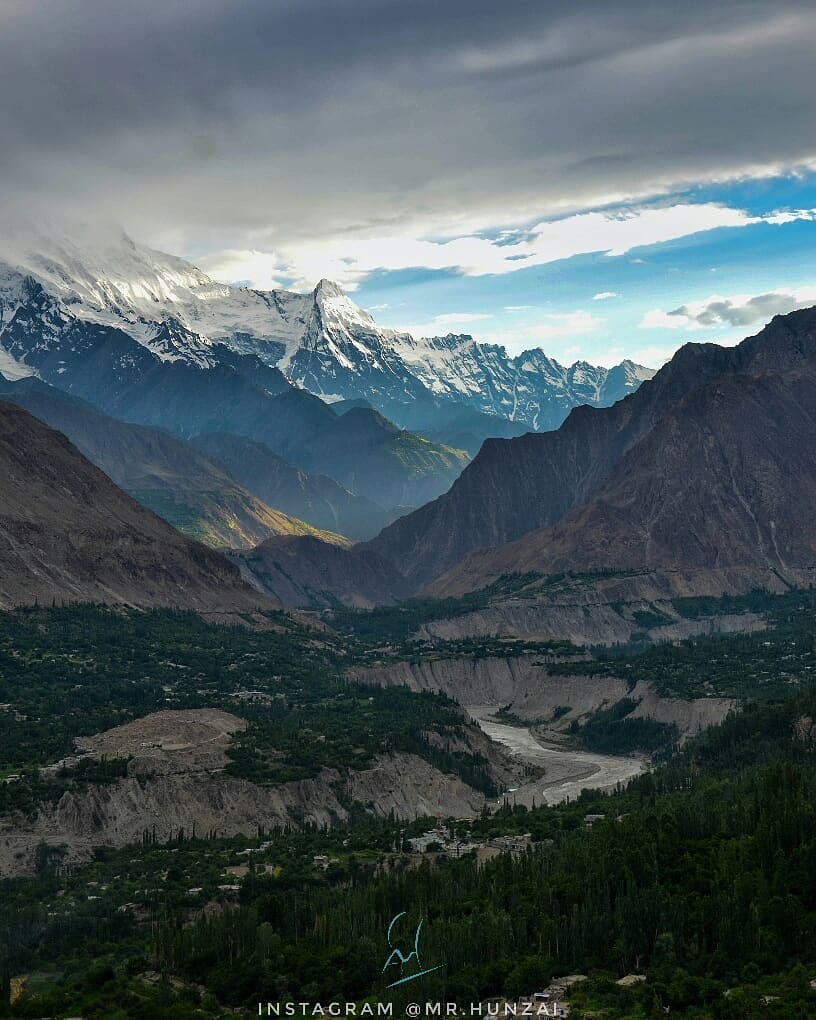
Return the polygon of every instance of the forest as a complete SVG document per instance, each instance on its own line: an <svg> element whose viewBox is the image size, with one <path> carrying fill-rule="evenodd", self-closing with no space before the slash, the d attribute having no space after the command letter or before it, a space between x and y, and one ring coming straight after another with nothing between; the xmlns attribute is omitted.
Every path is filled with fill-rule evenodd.
<svg viewBox="0 0 816 1020"><path fill-rule="evenodd" d="M671 745L652 770L611 794L586 791L571 803L526 809L509 805L471 820L447 820L465 841L529 834L528 849L483 857L409 853L408 839L426 830L435 820L377 819L353 807L348 822L330 829L286 828L223 840L182 832L163 842L147 826L139 845L99 851L89 864L64 869L43 845L34 877L0 882L0 1016L126 1019L256 1016L258 1001L393 1000L397 1013L419 993L385 988L386 928L404 910L410 926L423 919L423 959L440 967L422 979L421 1000L471 1001L528 994L564 974L589 976L570 992L570 1017L643 1020L665 1016L718 1020L765 1016L794 1020L816 1016L816 693L810 680L816 635L816 602L811 591L781 596L755 596L732 610L767 612L769 628L751 635L711 635L642 650L617 649L557 664L564 670L650 679L665 691L738 693L742 710L678 748L675 734L625 731L627 705L596 713L575 737L588 746L619 750L621 740ZM1 768L25 777L0 786L5 809L29 810L72 784L116 782L126 762L82 762L45 781L36 766L69 753L73 734L90 733L163 706L219 705L244 713L251 725L233 747L231 770L264 783L312 773L329 755L350 765L385 748L410 748L429 757L441 753L422 736L467 725L453 701L396 688L351 688L341 679L342 665L358 656L361 638L314 632L274 617L267 632L207 625L195 616L170 612L118 614L90 606L28 610L0 616ZM488 775L477 756L438 762L488 790ZM273 695L274 711L231 696L249 689ZM719 611L715 602L677 606L705 617ZM26 976L26 994L11 994L19 974ZM617 982L632 973L646 979L626 986Z"/></svg>
<svg viewBox="0 0 816 1020"><path fill-rule="evenodd" d="M33 811L41 801L58 799L68 786L118 779L123 765L109 762L106 770L85 762L44 779L39 768L73 753L73 738L96 733L163 708L217 707L246 718L250 725L231 748L230 774L261 783L276 783L315 776L324 767L362 767L380 754L395 750L414 753L488 794L496 792L485 761L480 755L446 749L470 724L458 706L443 695L346 683L341 674L349 658L344 640L333 640L275 613L269 617L270 630L254 630L241 626L210 626L194 614L168 610L122 613L94 606L77 605L0 614L0 778L20 777L0 784L0 811ZM442 736L442 742L429 740L430 731Z"/></svg>
<svg viewBox="0 0 816 1020"><path fill-rule="evenodd" d="M43 993L9 1009L12 1016L64 1015L69 1008L89 1017L220 1015L225 1006L252 1012L259 1000L362 1000L385 993L381 969L388 921L400 910L425 919L425 955L445 967L423 980L423 998L469 1002L489 996L526 994L562 973L591 975L572 996L572 1016L611 1018L673 1016L739 1018L757 1015L763 997L774 997L771 1017L812 1017L816 968L816 700L810 693L779 704L754 707L704 734L664 765L611 795L585 794L572 804L528 811L510 807L467 824L474 836L527 831L534 839L530 850L479 864L473 859L430 861L413 868L402 850L408 829L393 820L356 819L348 830L260 833L255 840L212 841L182 838L160 846L147 835L142 846L98 854L97 862L70 875L53 874L46 864L37 878L4 884L2 928L10 972L36 969ZM201 914L199 905L216 890L225 862L245 862L245 874L223 910ZM646 975L644 983L624 989L615 980L632 971ZM312 863L318 850L332 862L325 872ZM144 974L166 975L147 993ZM589 830L582 820L591 812L605 816Z"/></svg>

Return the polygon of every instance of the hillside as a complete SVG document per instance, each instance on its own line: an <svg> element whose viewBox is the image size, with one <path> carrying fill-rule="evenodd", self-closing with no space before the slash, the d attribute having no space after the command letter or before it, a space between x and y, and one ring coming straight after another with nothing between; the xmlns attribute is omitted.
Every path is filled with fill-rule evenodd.
<svg viewBox="0 0 816 1020"><path fill-rule="evenodd" d="M225 433L212 433L193 437L190 444L213 460L224 466L233 478L268 505L277 507L285 513L306 521L317 528L339 533L355 540L371 538L393 517L376 503L354 494L327 475L312 474L295 467L263 444L237 435Z"/></svg>
<svg viewBox="0 0 816 1020"><path fill-rule="evenodd" d="M724 582L743 590L763 585L771 572L790 585L808 583L816 574L816 530L810 509L816 498L816 449L812 440L816 423L816 352L797 371L756 376L728 375L691 392L626 454L594 497L552 527L529 533L515 542L494 550L475 552L433 584L434 591L447 594L477 589L501 574L534 570L541 573L633 569L678 574L689 580L696 575L721 575Z"/></svg>
<svg viewBox="0 0 816 1020"><path fill-rule="evenodd" d="M311 537L281 536L268 539L253 550L237 552L232 558L240 565L247 580L260 591L290 606L309 608L334 607L338 601L348 605L364 607L391 602L410 595L410 586L402 576L376 554L362 546L346 548Z"/></svg>
<svg viewBox="0 0 816 1020"><path fill-rule="evenodd" d="M65 434L78 449L120 487L182 532L213 547L251 547L273 535L313 534L315 528L263 502L242 486L221 466L183 441L160 429L126 423L97 412L89 405L35 379L24 379L12 384L0 379L0 397L26 409L42 421ZM325 532L319 532L327 541L333 538Z"/></svg>
<svg viewBox="0 0 816 1020"><path fill-rule="evenodd" d="M816 309L808 309L777 317L757 335L730 349L711 344L687 344L648 383L610 408L576 407L558 431L542 434L529 434L516 439L488 441L447 494L387 527L370 547L394 563L401 563L410 579L418 586L439 576L473 550L507 544L529 532L555 524L576 508L590 501L614 472L624 457L695 389L726 374L756 375L770 372L797 371L812 360L816 346Z"/></svg>
<svg viewBox="0 0 816 1020"><path fill-rule="evenodd" d="M0 402L0 609L33 602L47 603L77 600L150 606L175 605L204 611L251 610L260 605L274 605L242 584L237 569L218 553L186 538L123 492L61 435L11 403Z"/></svg>

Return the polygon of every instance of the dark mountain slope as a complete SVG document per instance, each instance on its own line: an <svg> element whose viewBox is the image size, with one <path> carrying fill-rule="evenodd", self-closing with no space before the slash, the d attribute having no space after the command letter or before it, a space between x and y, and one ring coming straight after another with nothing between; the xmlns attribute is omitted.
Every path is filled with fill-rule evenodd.
<svg viewBox="0 0 816 1020"><path fill-rule="evenodd" d="M376 533L394 517L372 501L354 495L327 475L308 473L295 467L263 444L241 436L216 432L195 437L189 442L212 460L222 464L237 481L260 499L292 516L306 521L318 528L340 533L354 540L367 539Z"/></svg>
<svg viewBox="0 0 816 1020"><path fill-rule="evenodd" d="M469 460L466 452L439 445L396 427L376 411L363 408L353 408L341 416L313 442L301 446L297 452L297 462L313 472L329 474L353 492L369 496L385 507L410 506L434 498L446 479L449 487Z"/></svg>
<svg viewBox="0 0 816 1020"><path fill-rule="evenodd" d="M221 466L183 441L160 429L125 423L97 411L86 403L33 378L10 383L0 378L0 397L23 407L50 426L64 433L81 452L124 490L185 534L215 547L252 547L272 535L287 534L308 534L313 530L309 525L269 506L244 488Z"/></svg>
<svg viewBox="0 0 816 1020"><path fill-rule="evenodd" d="M73 600L153 606L172 605L204 611L245 611L264 604L264 599L242 583L238 569L219 554L183 536L115 486L107 476L83 457L62 433L54 431L17 406L0 401L0 607L19 604Z"/></svg>
<svg viewBox="0 0 816 1020"><path fill-rule="evenodd" d="M685 345L666 366L631 395L609 408L576 407L557 432L526 435L516 439L487 441L475 459L445 495L389 526L371 544L372 550L401 565L416 585L430 581L474 549L503 545L533 530L555 524L574 508L588 501L611 474L623 457L693 389L728 372L761 373L772 367L779 372L800 364L816 350L816 309L808 309L777 317L757 335L734 348L692 344Z"/></svg>
<svg viewBox="0 0 816 1020"><path fill-rule="evenodd" d="M740 589L748 589L774 574L788 584L804 584L816 578L816 441L816 351L794 371L759 375L731 374L693 390L656 424L652 431L624 456L608 479L587 503L571 512L555 526L532 532L507 546L474 552L436 581L432 590L446 594L474 590L505 573L533 571L549 574L568 570L584 572L608 568L678 573L686 578L718 574ZM756 364L768 364L768 358L758 358Z"/></svg>
<svg viewBox="0 0 816 1020"><path fill-rule="evenodd" d="M254 550L238 552L230 555L242 568L243 574L258 590L291 606L307 608L334 607L338 602L363 607L392 602L410 595L410 586L402 576L376 554L360 546L345 548L329 544L312 537L295 538L284 536L267 540Z"/></svg>

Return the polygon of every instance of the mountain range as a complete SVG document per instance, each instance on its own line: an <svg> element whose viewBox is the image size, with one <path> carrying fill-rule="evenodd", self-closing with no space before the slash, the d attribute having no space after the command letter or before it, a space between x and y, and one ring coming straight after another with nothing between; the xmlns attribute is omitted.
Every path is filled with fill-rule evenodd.
<svg viewBox="0 0 816 1020"><path fill-rule="evenodd" d="M32 377L9 382L0 378L0 398L24 408L39 419L68 437L77 449L125 491L187 535L214 547L250 548L273 535L300 535L316 533L328 541L345 541L326 530L322 531L277 509L286 499L275 500L274 507L262 501L250 488L242 486L223 465L165 430L124 422L99 412L86 402ZM296 479L304 493L321 482L303 474ZM292 480L285 476L282 484L290 487L272 486L277 496L291 495ZM335 483L328 483L350 499L354 499Z"/></svg>
<svg viewBox="0 0 816 1020"><path fill-rule="evenodd" d="M608 409L577 407L556 432L487 442L448 493L388 527L367 546L398 567L416 589L428 584L434 592L447 594L480 588L502 574L530 571L550 573L610 568L745 572L744 584L776 572L793 584L816 569L816 538L809 509L816 490L816 457L812 440L816 424L816 308L776 317L763 331L731 349L711 344L686 344L656 375L633 394Z"/></svg>
<svg viewBox="0 0 816 1020"><path fill-rule="evenodd" d="M816 308L776 317L763 331L733 348L687 343L653 378L611 407L576 406L558 430L488 441L446 493L389 524L373 539L356 545L272 508L283 498L328 518L359 498L326 477L299 472L263 443L240 433L202 430L195 437L112 418L76 395L29 376L0 383L0 394L65 432L78 448L18 408L3 405L4 602L31 597L96 598L191 603L251 602L254 591L295 606L374 605L420 592L448 596L481 589L510 574L522 579L567 574L637 573L663 577L662 590L688 594L807 584L816 577L816 536L809 511L816 495ZM312 463L329 462L364 447L372 429L414 449L427 441L400 430L371 408L349 398L335 409L281 378L282 393L262 397L296 421L301 434L313 423L321 444L308 452ZM239 368L220 363L207 369L173 361L159 364L239 385L247 354L229 351ZM233 549L229 561L184 538L122 492L115 482L189 534ZM204 425L213 409L191 404ZM382 510L367 503L372 527ZM303 418L303 408L315 406L318 414ZM425 456L441 456L431 443Z"/></svg>
<svg viewBox="0 0 816 1020"><path fill-rule="evenodd" d="M381 327L334 284L323 280L309 294L228 287L214 281L184 260L139 246L118 229L36 232L5 231L0 242L0 373L11 380L30 374L82 398L113 417L172 431L185 439L205 433L227 433L258 441L298 470L325 475L368 502L373 525L444 493L485 439L556 427L577 403L612 404L653 373L628 361L610 370L579 363L566 369L537 350L511 358L503 348L460 336L422 339ZM366 530L362 518L355 526L356 535Z"/></svg>

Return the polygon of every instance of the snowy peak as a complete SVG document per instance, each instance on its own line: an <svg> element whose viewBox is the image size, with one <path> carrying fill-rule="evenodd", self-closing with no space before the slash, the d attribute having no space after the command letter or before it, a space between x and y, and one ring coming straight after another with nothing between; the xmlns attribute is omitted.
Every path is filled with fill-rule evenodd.
<svg viewBox="0 0 816 1020"><path fill-rule="evenodd" d="M498 416L540 431L557 428L574 405L585 403L606 406L620 399L654 374L652 370L629 362L627 370L620 366L610 369L580 362L564 367L538 347L511 357L503 346L475 341L469 334L454 334L417 341L403 333L394 338L399 351L411 370L433 394L466 403L483 414Z"/></svg>
<svg viewBox="0 0 816 1020"><path fill-rule="evenodd" d="M155 333L146 339L145 345L165 361L184 361L203 367L210 367L215 363L210 348L210 343L186 328L178 318L168 315L163 320Z"/></svg>
<svg viewBox="0 0 816 1020"><path fill-rule="evenodd" d="M314 290L314 302L321 315L323 326L329 329L344 330L350 330L359 327L376 331L377 328L372 316L351 301L338 285L323 278Z"/></svg>
<svg viewBox="0 0 816 1020"><path fill-rule="evenodd" d="M30 377L36 374L33 369L17 361L9 354L0 347L0 376L11 382Z"/></svg>
<svg viewBox="0 0 816 1020"><path fill-rule="evenodd" d="M136 245L120 228L76 226L72 235L34 228L22 237L19 230L3 231L0 241L0 261L17 273L34 278L53 296L69 304L81 304L101 314L120 314L155 318L158 305L163 308L192 300L206 300L225 296L228 290L182 259Z"/></svg>
<svg viewBox="0 0 816 1020"><path fill-rule="evenodd" d="M435 430L433 417L442 405L461 407L536 429L555 428L576 403L609 404L637 387L652 372L629 362L610 370L580 363L564 368L538 348L512 358L501 345L478 342L464 333L421 339L378 326L372 316L352 301L336 283L323 278L310 294L283 290L265 291L221 285L186 260L138 245L119 227L96 225L37 227L18 224L0 228L0 348L7 374L33 371L48 351L54 358L92 343L100 328L114 328L164 361L181 361L206 370L219 362L219 345L259 358L265 365L279 368L290 381L328 400L363 399L400 425ZM418 423L416 407L426 416Z"/></svg>
<svg viewBox="0 0 816 1020"><path fill-rule="evenodd" d="M323 277L318 283L313 293L316 299L348 298L338 284Z"/></svg>
<svg viewBox="0 0 816 1020"><path fill-rule="evenodd" d="M635 384L639 384L649 380L655 375L655 370L639 365L629 359L625 359L617 368L623 371L627 380Z"/></svg>

